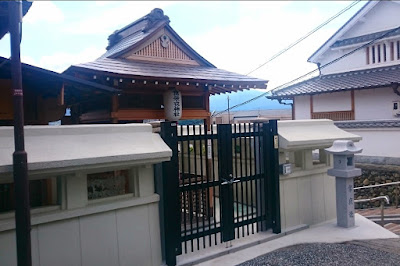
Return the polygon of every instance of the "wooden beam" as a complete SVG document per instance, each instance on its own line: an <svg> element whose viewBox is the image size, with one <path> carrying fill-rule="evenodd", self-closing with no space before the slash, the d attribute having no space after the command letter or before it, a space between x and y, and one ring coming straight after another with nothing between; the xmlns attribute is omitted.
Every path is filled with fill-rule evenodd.
<svg viewBox="0 0 400 266"><path fill-rule="evenodd" d="M314 111L313 113L313 95L310 95L310 116L312 120L313 115Z"/></svg>
<svg viewBox="0 0 400 266"><path fill-rule="evenodd" d="M114 119L129 121L132 120L155 119L165 119L164 110L160 109L161 110L147 109L120 109L116 112L112 112L110 116ZM182 119L206 119L210 117L210 113L206 110L192 109L182 109Z"/></svg>
<svg viewBox="0 0 400 266"><path fill-rule="evenodd" d="M114 113L118 111L119 106L119 102L118 95L113 95L112 98L112 113ZM118 117L112 117L112 123L118 123Z"/></svg>

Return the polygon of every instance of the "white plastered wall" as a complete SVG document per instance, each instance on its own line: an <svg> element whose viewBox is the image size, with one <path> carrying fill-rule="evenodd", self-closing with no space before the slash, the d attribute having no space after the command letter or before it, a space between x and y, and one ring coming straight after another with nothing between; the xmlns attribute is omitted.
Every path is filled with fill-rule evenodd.
<svg viewBox="0 0 400 266"><path fill-rule="evenodd" d="M318 94L313 96L313 111L316 112L321 112L344 111L350 111L351 109L351 92L347 91L345 92L338 92L332 93Z"/></svg>
<svg viewBox="0 0 400 266"><path fill-rule="evenodd" d="M295 99L295 117L294 119L298 120L307 119L311 119L310 110L310 96L308 95L304 96L296 96Z"/></svg>
<svg viewBox="0 0 400 266"><path fill-rule="evenodd" d="M379 88L375 89L361 90L355 91L355 120L363 120L386 119L397 119L392 113L393 101L400 101L400 96L394 93L392 88Z"/></svg>

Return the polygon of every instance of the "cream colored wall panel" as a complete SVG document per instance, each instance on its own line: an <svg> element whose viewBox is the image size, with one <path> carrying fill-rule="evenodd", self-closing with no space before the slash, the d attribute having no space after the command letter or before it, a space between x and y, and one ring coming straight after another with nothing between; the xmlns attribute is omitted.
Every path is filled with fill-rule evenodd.
<svg viewBox="0 0 400 266"><path fill-rule="evenodd" d="M82 265L85 266L109 266L118 265L118 248L116 226L116 222L115 211L100 214L87 216L80 218L81 245L82 253ZM135 227L135 223L131 223L130 228ZM143 240L139 238L141 242Z"/></svg>
<svg viewBox="0 0 400 266"><path fill-rule="evenodd" d="M337 218L336 217L336 192L335 177L330 176L326 176L324 179L324 185L325 205L326 219L328 220Z"/></svg>
<svg viewBox="0 0 400 266"><path fill-rule="evenodd" d="M51 266L55 265L60 266L81 265L80 239L79 232L79 219L70 219L68 220L40 225L38 227L38 236L41 266Z"/></svg>
<svg viewBox="0 0 400 266"><path fill-rule="evenodd" d="M35 266L41 266L39 251L38 232L37 227L35 226L33 226L31 230L31 247L32 265Z"/></svg>
<svg viewBox="0 0 400 266"><path fill-rule="evenodd" d="M312 200L310 196L311 195L311 181L309 177L304 177L306 178L300 178L297 180L298 190L298 199L297 204L299 211L299 215L300 223L305 224L311 224L312 222L312 212L311 208L312 204Z"/></svg>
<svg viewBox="0 0 400 266"><path fill-rule="evenodd" d="M300 224L299 215L299 210L297 204L298 200L297 181L296 179L290 179L284 181L284 188L285 198L284 198L286 209L285 208L286 227L292 227Z"/></svg>
<svg viewBox="0 0 400 266"><path fill-rule="evenodd" d="M320 175L316 176L312 176L311 179L312 203L310 207L312 209L313 215L312 213L313 224L319 223L325 221L326 219L325 211L324 186L324 181L322 176Z"/></svg>
<svg viewBox="0 0 400 266"><path fill-rule="evenodd" d="M15 231L7 231L5 232L1 232L0 235L0 265L15 266L17 265L16 244L16 240Z"/></svg>
<svg viewBox="0 0 400 266"><path fill-rule="evenodd" d="M280 210L281 224L281 228L284 229L287 227L286 224L286 217L285 212L286 214L285 205L285 195L283 187L284 181L280 180L279 184L280 196Z"/></svg>
<svg viewBox="0 0 400 266"><path fill-rule="evenodd" d="M159 215L159 211L158 204L155 203L153 204L148 205L149 218L149 222L150 234L151 256L153 265L161 265L162 260L161 255L161 247L160 230Z"/></svg>
<svg viewBox="0 0 400 266"><path fill-rule="evenodd" d="M143 205L134 208L118 210L116 213L118 233L118 241L120 265L132 265L132 262L135 262L135 265L147 266L152 264L151 260L146 258L151 258L151 254L149 218L147 207Z"/></svg>

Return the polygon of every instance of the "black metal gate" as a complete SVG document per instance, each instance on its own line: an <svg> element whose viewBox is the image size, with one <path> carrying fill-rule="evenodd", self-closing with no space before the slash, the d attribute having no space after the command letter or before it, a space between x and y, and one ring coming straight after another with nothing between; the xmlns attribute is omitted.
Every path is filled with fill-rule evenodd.
<svg viewBox="0 0 400 266"><path fill-rule="evenodd" d="M206 125L190 125L178 126L173 122L166 122L161 124L161 136L174 152L170 162L162 163L162 176L158 191L161 196L161 219L163 227L163 249L167 265L176 265L176 255L225 242L270 229L275 233L280 233L279 182L277 121L272 119L266 123L257 123L213 125L208 132Z"/></svg>

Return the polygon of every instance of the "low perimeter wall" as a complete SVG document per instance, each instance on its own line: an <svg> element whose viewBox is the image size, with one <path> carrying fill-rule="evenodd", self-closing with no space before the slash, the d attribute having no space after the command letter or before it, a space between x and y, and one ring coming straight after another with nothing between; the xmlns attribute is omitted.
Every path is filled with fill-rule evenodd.
<svg viewBox="0 0 400 266"><path fill-rule="evenodd" d="M162 262L159 210L159 195L154 192L154 165L170 159L172 152L158 134L154 134L150 125L80 125L76 126L25 126L25 140L28 157L28 164L31 195L31 226L32 266L70 266L74 265L89 266L139 265L159 266ZM0 265L12 266L17 264L12 168L13 136L13 128L0 126L0 199L4 201L0 203Z"/></svg>

